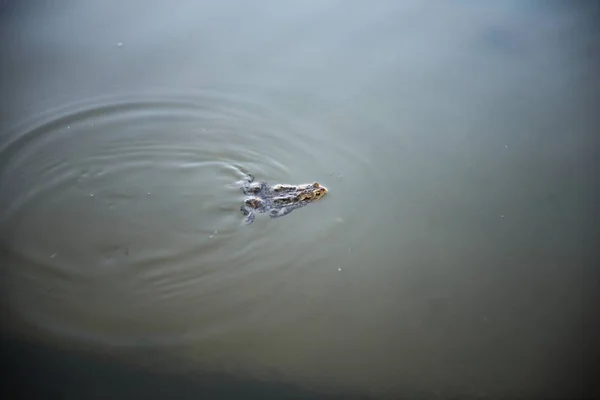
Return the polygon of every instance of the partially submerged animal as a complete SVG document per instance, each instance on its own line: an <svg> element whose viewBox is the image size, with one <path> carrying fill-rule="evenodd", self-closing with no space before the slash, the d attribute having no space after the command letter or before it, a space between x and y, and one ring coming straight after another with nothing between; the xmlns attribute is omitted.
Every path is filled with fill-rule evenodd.
<svg viewBox="0 0 600 400"><path fill-rule="evenodd" d="M294 210L321 199L327 192L328 189L316 182L310 184L292 185L287 185L279 184L271 186L264 182L255 182L254 176L248 174L247 178L243 181L242 188L243 193L249 196L241 207L242 212L246 217L245 221L247 225L255 221L255 213L268 213L270 218L277 218L288 214Z"/></svg>

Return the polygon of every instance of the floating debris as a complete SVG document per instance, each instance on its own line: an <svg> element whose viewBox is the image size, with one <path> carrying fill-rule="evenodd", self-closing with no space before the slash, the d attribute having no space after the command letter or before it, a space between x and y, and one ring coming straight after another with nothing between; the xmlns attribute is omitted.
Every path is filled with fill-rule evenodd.
<svg viewBox="0 0 600 400"><path fill-rule="evenodd" d="M343 179L343 175L339 173L335 172L331 172L327 175L329 176L333 176L332 177L338 180L342 180Z"/></svg>
<svg viewBox="0 0 600 400"><path fill-rule="evenodd" d="M210 238L213 238L218 232L216 229L210 236Z"/></svg>
<svg viewBox="0 0 600 400"><path fill-rule="evenodd" d="M123 45L123 43L122 42L118 42L117 45L117 47L122 47Z"/></svg>
<svg viewBox="0 0 600 400"><path fill-rule="evenodd" d="M58 254L59 253L55 253L51 255L50 256L51 259L55 258Z"/></svg>

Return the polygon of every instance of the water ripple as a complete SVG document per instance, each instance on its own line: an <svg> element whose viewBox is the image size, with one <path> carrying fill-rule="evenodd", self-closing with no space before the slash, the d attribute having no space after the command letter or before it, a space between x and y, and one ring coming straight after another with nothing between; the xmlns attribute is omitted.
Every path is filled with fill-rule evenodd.
<svg viewBox="0 0 600 400"><path fill-rule="evenodd" d="M292 231L289 224L256 223L249 229L243 226L239 207L243 197L236 182L249 172L272 183L331 178L332 160L351 160L363 171L368 159L327 135L326 129L276 112L276 107L213 91L194 95L162 95L98 99L56 108L13 129L0 145L0 234L5 248L11 300L17 313L42 328L71 336L103 338L106 342L135 344L139 334L161 337L209 328L193 321L215 320L215 315L244 303L250 295L230 294L247 279L258 279L284 266L297 265L297 260L317 264L323 252L309 250L339 230L331 208L314 208L313 221L297 217Z"/></svg>

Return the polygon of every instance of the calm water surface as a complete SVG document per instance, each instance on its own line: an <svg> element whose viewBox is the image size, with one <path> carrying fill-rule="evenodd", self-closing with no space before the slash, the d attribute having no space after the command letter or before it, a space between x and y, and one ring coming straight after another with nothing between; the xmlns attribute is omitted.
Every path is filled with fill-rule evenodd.
<svg viewBox="0 0 600 400"><path fill-rule="evenodd" d="M596 179L600 54L596 8L590 3L529 2L307 1L150 2L113 1L1 2L0 27L0 267L3 335L20 345L9 345L16 370L44 393L70 398L115 397L198 398L194 382L210 383L215 396L273 396L371 395L376 397L469 398L585 394L586 339L596 324L584 329L593 280ZM275 221L259 214L253 226L242 225L240 180L248 172L269 183L322 182L330 191L323 200ZM166 376L186 377L185 383L159 380ZM242 395L227 391L238 386Z"/></svg>

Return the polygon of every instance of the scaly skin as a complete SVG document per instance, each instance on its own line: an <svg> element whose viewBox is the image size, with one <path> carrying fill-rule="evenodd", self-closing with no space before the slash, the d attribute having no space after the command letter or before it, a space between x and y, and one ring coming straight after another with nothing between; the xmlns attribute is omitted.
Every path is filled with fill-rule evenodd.
<svg viewBox="0 0 600 400"><path fill-rule="evenodd" d="M278 184L270 187L266 182L255 182L255 178L249 174L242 186L243 193L249 196L241 207L241 210L245 217L245 223L250 224L254 222L256 213L268 213L270 218L278 218L288 214L294 210L319 200L327 193L327 188L321 185L317 181L311 184L291 185Z"/></svg>

